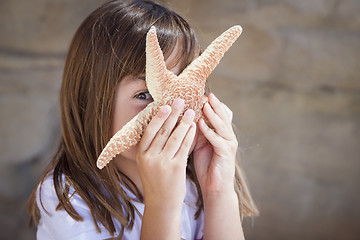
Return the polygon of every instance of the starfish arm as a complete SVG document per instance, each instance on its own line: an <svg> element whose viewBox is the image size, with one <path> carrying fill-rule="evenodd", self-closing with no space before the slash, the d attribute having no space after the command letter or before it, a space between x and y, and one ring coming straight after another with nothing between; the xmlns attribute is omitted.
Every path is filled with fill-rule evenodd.
<svg viewBox="0 0 360 240"><path fill-rule="evenodd" d="M205 86L206 79L218 64L225 53L231 46L241 34L242 30L241 26L237 25L232 27L226 31L213 41L200 56L196 59L183 71L179 77L186 78L191 78L196 81Z"/></svg>
<svg viewBox="0 0 360 240"><path fill-rule="evenodd" d="M133 146L139 142L145 129L154 115L156 114L160 106L160 102L152 102L144 109L140 112L131 120L118 131L109 141L101 153L97 160L97 166L100 170L107 165L115 156L123 152Z"/></svg>
<svg viewBox="0 0 360 240"><path fill-rule="evenodd" d="M166 75L168 71L165 62L164 57L157 38L156 31L155 27L153 25L147 33L146 42L146 84L149 91L155 101L161 100L162 96L161 87L165 84L167 78Z"/></svg>

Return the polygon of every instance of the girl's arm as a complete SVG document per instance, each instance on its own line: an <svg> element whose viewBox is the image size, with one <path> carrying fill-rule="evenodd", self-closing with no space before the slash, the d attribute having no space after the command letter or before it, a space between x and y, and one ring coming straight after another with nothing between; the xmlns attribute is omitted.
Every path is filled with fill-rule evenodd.
<svg viewBox="0 0 360 240"><path fill-rule="evenodd" d="M184 103L181 99L177 99L172 106L164 106L152 120L146 129L138 147L136 159L144 191L145 208L142 222L141 237L142 240L153 239L180 239L181 219L182 206L186 192L186 170L187 160L191 145L194 140L196 125L192 122L195 114L193 110L186 111L179 125L175 128L178 118L183 109Z"/></svg>
<svg viewBox="0 0 360 240"><path fill-rule="evenodd" d="M220 193L208 194L204 201L204 240L215 239L219 240L222 239L245 239L240 219L239 210L238 200L237 196L235 192L224 193Z"/></svg>
<svg viewBox="0 0 360 240"><path fill-rule="evenodd" d="M233 239L244 239L239 210L238 200L234 187L235 169L236 155L238 144L237 140L232 128L232 113L230 109L216 98L214 94L209 94L209 104L205 104L203 111L206 117L214 128L214 130L208 127L203 120L199 120L199 126L201 133L198 138L196 146L194 150L194 163L199 182L202 192L204 203L204 240L215 239L224 239L228 240Z"/></svg>

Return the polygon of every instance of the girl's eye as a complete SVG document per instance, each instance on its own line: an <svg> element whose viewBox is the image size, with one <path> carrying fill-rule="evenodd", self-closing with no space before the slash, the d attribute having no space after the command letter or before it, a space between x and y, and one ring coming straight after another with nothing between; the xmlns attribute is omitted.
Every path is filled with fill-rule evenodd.
<svg viewBox="0 0 360 240"><path fill-rule="evenodd" d="M135 95L135 98L142 100L152 100L152 97L148 91L143 91L145 92L141 92Z"/></svg>

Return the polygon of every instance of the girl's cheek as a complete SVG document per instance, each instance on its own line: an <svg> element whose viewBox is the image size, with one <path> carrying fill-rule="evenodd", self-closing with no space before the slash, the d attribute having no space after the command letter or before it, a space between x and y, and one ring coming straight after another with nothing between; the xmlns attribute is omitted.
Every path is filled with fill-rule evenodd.
<svg viewBox="0 0 360 240"><path fill-rule="evenodd" d="M139 112L143 110L143 109L147 107L147 105L151 103L152 102L154 101L138 101L138 103L136 103L136 107L135 108L137 112Z"/></svg>
<svg viewBox="0 0 360 240"><path fill-rule="evenodd" d="M120 154L121 158L119 159L123 159L124 162L124 159L134 161L136 161L136 155L137 145L136 145L134 146L133 146Z"/></svg>

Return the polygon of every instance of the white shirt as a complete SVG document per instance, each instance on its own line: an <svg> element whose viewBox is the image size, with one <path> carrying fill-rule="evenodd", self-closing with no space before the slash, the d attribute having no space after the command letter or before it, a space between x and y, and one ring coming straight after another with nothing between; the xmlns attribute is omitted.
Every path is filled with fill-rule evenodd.
<svg viewBox="0 0 360 240"><path fill-rule="evenodd" d="M94 224L90 210L78 194L74 194L70 201L75 210L83 217L83 221L76 221L63 209L56 211L56 208L59 202L54 188L52 176L45 179L41 188L41 203L40 200L40 187L37 193L37 204L40 211L40 219L37 231L37 240L49 240L53 239L60 240L64 239L89 240L106 239L112 237L103 225L99 224L101 231L102 232L98 233ZM196 203L198 195L194 183L187 179L186 187L187 188L182 210L181 223L181 238L188 240L202 239L203 233L203 227L204 217L202 212L197 220L194 216L197 210ZM138 214L135 214L134 228L130 230L125 229L122 239L129 240L136 239L140 239L141 225L141 219ZM144 210L144 204L139 202L133 201L135 207L143 216ZM120 223L114 219L114 223L116 230L115 237L119 234L121 227ZM130 197L135 198L134 194L124 187L123 188ZM70 194L75 190L70 187Z"/></svg>

